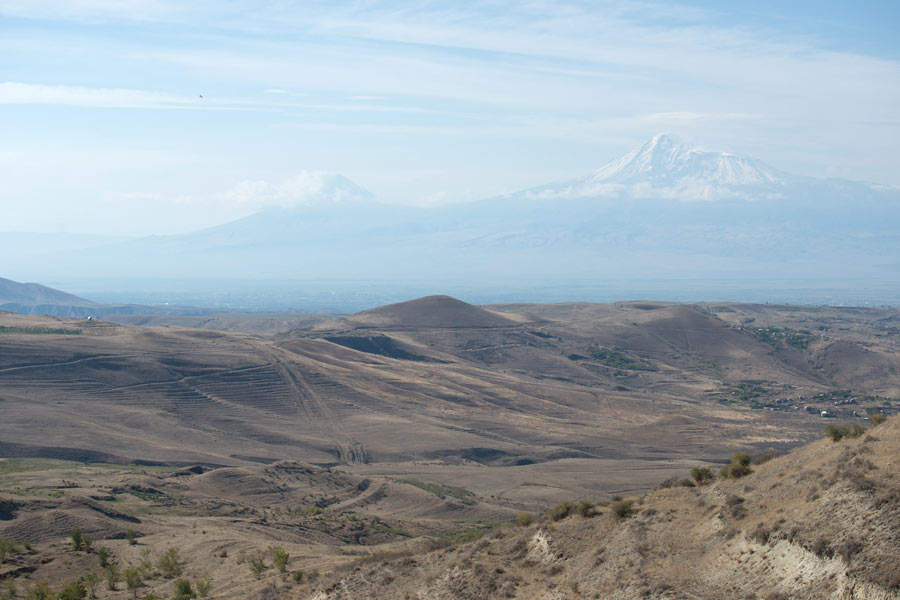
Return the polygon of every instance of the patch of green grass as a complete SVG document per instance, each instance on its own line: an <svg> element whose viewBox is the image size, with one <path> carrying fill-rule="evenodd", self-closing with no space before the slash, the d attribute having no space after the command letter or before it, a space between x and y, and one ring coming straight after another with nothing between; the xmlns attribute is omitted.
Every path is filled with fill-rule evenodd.
<svg viewBox="0 0 900 600"><path fill-rule="evenodd" d="M410 538L414 538L418 536L413 533L403 530L388 527L377 523L372 523L371 528L375 530L383 533L405 537Z"/></svg>
<svg viewBox="0 0 900 600"><path fill-rule="evenodd" d="M600 348L591 351L590 356L606 366L622 369L646 371L658 371L656 367L649 363L630 357L620 350L616 348L610 349Z"/></svg>
<svg viewBox="0 0 900 600"><path fill-rule="evenodd" d="M464 488L421 481L414 479L405 479L400 482L412 485L437 496L442 499L449 497L455 498L464 504L472 506L477 504L475 494Z"/></svg>

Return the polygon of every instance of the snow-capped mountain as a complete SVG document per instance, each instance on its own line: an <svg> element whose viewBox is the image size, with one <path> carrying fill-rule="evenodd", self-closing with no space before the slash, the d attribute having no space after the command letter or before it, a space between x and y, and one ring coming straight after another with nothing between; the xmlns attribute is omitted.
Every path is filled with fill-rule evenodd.
<svg viewBox="0 0 900 600"><path fill-rule="evenodd" d="M186 235L153 237L89 253L60 256L55 264L43 256L39 262L69 273L87 263L95 270L125 276L135 272L161 277L185 276L404 279L527 277L531 278L629 276L724 276L739 278L752 273L786 277L865 273L897 278L900 272L900 191L864 183L793 176L752 158L699 149L662 133L625 155L580 178L471 203L421 209L378 203L367 191L343 176L307 173L277 185L248 183L248 193L265 199L265 209L242 219Z"/></svg>
<svg viewBox="0 0 900 600"><path fill-rule="evenodd" d="M759 160L724 152L711 151L690 145L670 134L661 133L625 155L604 165L589 175L571 181L547 185L525 191L526 195L538 198L574 198L597 197L663 198L684 201L708 201L728 199L758 200L781 197L788 186L797 185L807 179L780 171Z"/></svg>

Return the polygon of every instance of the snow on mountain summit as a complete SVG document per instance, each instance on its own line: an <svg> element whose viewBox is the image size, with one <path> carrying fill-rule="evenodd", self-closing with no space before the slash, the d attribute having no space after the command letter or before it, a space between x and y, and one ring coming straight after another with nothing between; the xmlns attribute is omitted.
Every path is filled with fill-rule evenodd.
<svg viewBox="0 0 900 600"><path fill-rule="evenodd" d="M618 159L606 164L592 174L591 180L624 183L650 183L654 185L669 185L686 178L724 185L751 185L781 183L786 179L786 175L757 160L743 157L728 153L707 151L697 147L691 147L677 137L664 133L657 135L640 147Z"/></svg>
<svg viewBox="0 0 900 600"><path fill-rule="evenodd" d="M749 200L781 197L784 187L800 179L769 166L759 160L724 152L710 151L689 145L673 135L661 133L625 155L604 165L589 175L569 182L544 186L526 192L530 197L602 197L667 198L684 201L707 201L725 199L742 199Z"/></svg>

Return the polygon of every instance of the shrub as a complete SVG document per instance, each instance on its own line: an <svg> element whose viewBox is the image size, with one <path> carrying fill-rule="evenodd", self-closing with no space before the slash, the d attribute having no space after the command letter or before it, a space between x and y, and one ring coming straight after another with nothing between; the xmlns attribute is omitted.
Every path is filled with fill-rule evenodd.
<svg viewBox="0 0 900 600"><path fill-rule="evenodd" d="M249 566L256 579L260 579L266 568L263 551L258 550L246 558Z"/></svg>
<svg viewBox="0 0 900 600"><path fill-rule="evenodd" d="M93 539L88 535L83 533L82 538L82 543L84 551L88 553L92 553L92 549Z"/></svg>
<svg viewBox="0 0 900 600"><path fill-rule="evenodd" d="M535 521L534 517L531 513L523 512L516 515L516 521L518 525L525 527L530 525Z"/></svg>
<svg viewBox="0 0 900 600"><path fill-rule="evenodd" d="M133 529L128 529L125 533L125 538L130 546L136 545L137 543L138 532Z"/></svg>
<svg viewBox="0 0 900 600"><path fill-rule="evenodd" d="M123 570L123 576L127 589L132 592L134 598L137 598L137 590L144 585L138 569L132 568Z"/></svg>
<svg viewBox="0 0 900 600"><path fill-rule="evenodd" d="M563 502L548 510L547 516L554 521L558 521L570 515L575 508L573 504L567 502Z"/></svg>
<svg viewBox="0 0 900 600"><path fill-rule="evenodd" d="M15 552L17 548L16 541L9 539L0 539L0 566L4 562L7 556Z"/></svg>
<svg viewBox="0 0 900 600"><path fill-rule="evenodd" d="M725 499L725 504L731 516L738 519L743 518L747 513L744 503L744 498L733 494L731 494Z"/></svg>
<svg viewBox="0 0 900 600"><path fill-rule="evenodd" d="M304 574L302 570L295 570L291 572L291 578L294 582L299 583L303 581Z"/></svg>
<svg viewBox="0 0 900 600"><path fill-rule="evenodd" d="M211 590L211 579L209 574L205 574L201 579L196 582L196 591L197 595L201 598L206 598Z"/></svg>
<svg viewBox="0 0 900 600"><path fill-rule="evenodd" d="M631 516L633 512L633 500L620 500L611 504L611 508L612 514L621 519L626 518Z"/></svg>
<svg viewBox="0 0 900 600"><path fill-rule="evenodd" d="M821 557L829 557L833 556L833 551L830 546L828 542L824 538L820 537L811 545L810 550L818 556Z"/></svg>
<svg viewBox="0 0 900 600"><path fill-rule="evenodd" d="M104 569L104 574L106 579L108 590L116 590L116 584L120 581L121 577L119 567L113 563L107 565Z"/></svg>
<svg viewBox="0 0 900 600"><path fill-rule="evenodd" d="M46 581L38 581L29 587L26 592L25 600L53 600L57 597L52 591Z"/></svg>
<svg viewBox="0 0 900 600"><path fill-rule="evenodd" d="M879 413L873 413L869 415L869 422L874 426L878 426L886 421L886 415Z"/></svg>
<svg viewBox="0 0 900 600"><path fill-rule="evenodd" d="M99 546L97 549L97 555L100 568L105 568L110 561L111 554L109 550L105 547Z"/></svg>
<svg viewBox="0 0 900 600"><path fill-rule="evenodd" d="M849 562L850 559L862 550L862 545L856 538L850 537L836 547L835 552L842 557L845 562Z"/></svg>
<svg viewBox="0 0 900 600"><path fill-rule="evenodd" d="M96 590L99 584L100 579L96 572L88 572L81 578L86 588L87 593L90 598L96 598Z"/></svg>
<svg viewBox="0 0 900 600"><path fill-rule="evenodd" d="M70 533L70 537L73 550L77 551L82 550L84 546L83 537L79 529L75 528Z"/></svg>
<svg viewBox="0 0 900 600"><path fill-rule="evenodd" d="M722 469L721 474L723 478L737 479L749 475L752 471L749 466L752 460L749 454L740 452L733 455L731 462L729 465Z"/></svg>
<svg viewBox="0 0 900 600"><path fill-rule="evenodd" d="M58 600L83 600L87 597L87 592L84 584L80 581L72 581L67 583L66 583L58 595Z"/></svg>
<svg viewBox="0 0 900 600"><path fill-rule="evenodd" d="M779 455L775 449L770 449L765 452L761 454L755 455L752 460L752 465L760 465L765 463L777 457Z"/></svg>
<svg viewBox="0 0 900 600"><path fill-rule="evenodd" d="M282 547L276 547L271 549L274 566L282 573L286 572L287 565L290 559L290 554Z"/></svg>
<svg viewBox="0 0 900 600"><path fill-rule="evenodd" d="M592 516L592 510L594 505L588 501L582 500L577 504L576 509L579 515L586 518Z"/></svg>
<svg viewBox="0 0 900 600"><path fill-rule="evenodd" d="M170 547L157 562L157 567L164 578L169 579L173 579L180 576L183 570L183 566L179 556L178 549L174 547Z"/></svg>
<svg viewBox="0 0 900 600"><path fill-rule="evenodd" d="M702 485L711 481L714 479L714 475L712 471L709 467L694 467L691 471L691 477L697 485Z"/></svg>
<svg viewBox="0 0 900 600"><path fill-rule="evenodd" d="M195 594L189 581L185 579L179 579L175 581L174 588L174 600L189 600L195 598Z"/></svg>
<svg viewBox="0 0 900 600"><path fill-rule="evenodd" d="M856 438L861 436L867 430L858 424L846 425L840 425L830 424L826 426L826 432L833 442L837 442L845 437L850 438Z"/></svg>

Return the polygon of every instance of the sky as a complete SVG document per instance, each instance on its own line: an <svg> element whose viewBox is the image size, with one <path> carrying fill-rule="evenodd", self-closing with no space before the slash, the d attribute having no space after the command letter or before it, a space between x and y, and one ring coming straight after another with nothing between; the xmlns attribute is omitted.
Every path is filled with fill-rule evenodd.
<svg viewBox="0 0 900 600"><path fill-rule="evenodd" d="M475 200L589 173L665 130L709 148L757 157L786 172L900 185L900 3L811 1L559 2L312 2L226 0L0 0L0 230L135 235L180 233L229 221L276 203L303 202L316 193L320 173L341 173L385 202L425 205Z"/></svg>

